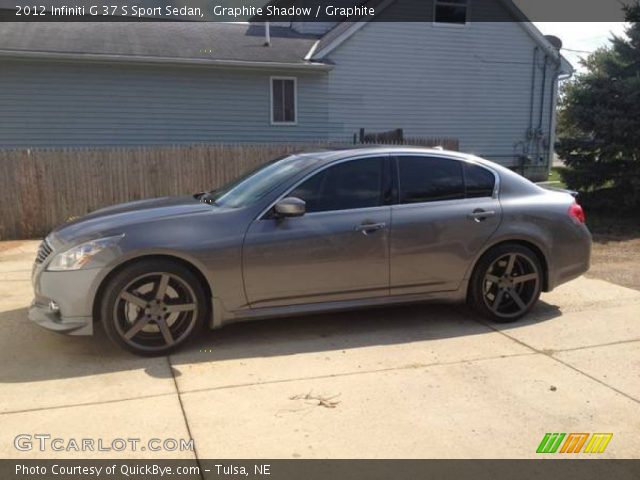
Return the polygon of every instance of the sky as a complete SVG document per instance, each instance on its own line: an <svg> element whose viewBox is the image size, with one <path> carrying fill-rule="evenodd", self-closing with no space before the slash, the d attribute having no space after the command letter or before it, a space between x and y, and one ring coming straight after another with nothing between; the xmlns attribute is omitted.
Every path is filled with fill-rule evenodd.
<svg viewBox="0 0 640 480"><path fill-rule="evenodd" d="M620 36L624 35L624 31L625 23L621 22L533 22L542 33L546 35L548 34L557 36L563 41L563 47L562 54L567 58L576 69L580 69L579 59L586 56L599 47L608 45L612 33Z"/></svg>

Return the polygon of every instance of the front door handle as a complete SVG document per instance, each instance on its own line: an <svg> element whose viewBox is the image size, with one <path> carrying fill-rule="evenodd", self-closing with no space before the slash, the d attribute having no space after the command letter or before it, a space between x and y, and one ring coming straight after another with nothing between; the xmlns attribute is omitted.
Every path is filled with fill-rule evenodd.
<svg viewBox="0 0 640 480"><path fill-rule="evenodd" d="M376 231L386 228L386 223L382 222L380 223L363 223L355 227L355 230L361 232L365 235L367 235Z"/></svg>
<svg viewBox="0 0 640 480"><path fill-rule="evenodd" d="M473 212L467 215L467 218L474 220L476 222L480 222L484 220L489 217L497 215L496 214L496 212L492 210L488 210L486 211L483 209L475 209Z"/></svg>

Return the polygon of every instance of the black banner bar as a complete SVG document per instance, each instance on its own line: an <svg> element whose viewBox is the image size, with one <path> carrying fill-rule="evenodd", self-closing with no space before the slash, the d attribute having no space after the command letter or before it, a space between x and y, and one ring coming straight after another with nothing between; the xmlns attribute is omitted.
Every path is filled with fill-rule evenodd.
<svg viewBox="0 0 640 480"><path fill-rule="evenodd" d="M0 479L5 480L47 480L51 479L64 480L93 479L126 480L175 479L187 480L218 479L285 480L407 480L431 479L438 480L523 480L527 479L598 480L604 479L633 480L640 478L640 460L554 459L545 458L540 460L212 460L33 460L0 460Z"/></svg>
<svg viewBox="0 0 640 480"><path fill-rule="evenodd" d="M0 0L0 22L85 21L115 22L128 21L177 21L242 22L250 21L293 22L354 22L365 20L388 22L433 22L469 24L475 22L518 22L522 21L577 22L624 21L624 5L631 3L635 0L514 0L453 0L362 0L184 0L177 2L166 0L133 0L129 1L85 0Z"/></svg>

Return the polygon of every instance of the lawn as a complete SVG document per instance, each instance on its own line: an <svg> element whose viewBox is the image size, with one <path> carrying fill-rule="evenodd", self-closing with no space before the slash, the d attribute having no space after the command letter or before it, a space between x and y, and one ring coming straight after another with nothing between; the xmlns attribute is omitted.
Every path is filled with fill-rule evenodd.
<svg viewBox="0 0 640 480"><path fill-rule="evenodd" d="M593 236L593 244L591 268L587 276L603 279L624 286L640 290L640 216L604 207L603 199L610 198L611 192L605 188L578 196L578 201L582 204L586 214L587 225ZM560 170L564 167L553 167L550 173L549 180L555 188L567 188L560 175Z"/></svg>
<svg viewBox="0 0 640 480"><path fill-rule="evenodd" d="M550 182L554 182L552 186L559 188L567 188L565 183L563 182L559 172L560 168L561 167L553 167L551 170L548 180Z"/></svg>
<svg viewBox="0 0 640 480"><path fill-rule="evenodd" d="M587 225L593 235L593 240L591 268L586 277L598 278L627 287L640 290L640 216L623 215L607 211L586 209Z"/></svg>

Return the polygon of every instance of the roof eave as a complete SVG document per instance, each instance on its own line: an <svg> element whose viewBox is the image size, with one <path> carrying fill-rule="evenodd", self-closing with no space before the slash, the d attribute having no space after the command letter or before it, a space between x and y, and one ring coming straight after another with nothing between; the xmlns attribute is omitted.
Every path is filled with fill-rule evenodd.
<svg viewBox="0 0 640 480"><path fill-rule="evenodd" d="M267 62L219 59L182 58L174 57L145 56L75 53L10 50L0 49L0 58L31 59L62 61L116 62L121 63L150 64L179 65L186 65L210 67L245 68L273 68L294 69L327 71L333 69L332 65L324 63L307 61L298 63L286 62Z"/></svg>
<svg viewBox="0 0 640 480"><path fill-rule="evenodd" d="M560 74L564 76L570 77L574 74L576 70L575 69L568 59L566 59L562 54L560 57Z"/></svg>
<svg viewBox="0 0 640 480"><path fill-rule="evenodd" d="M367 18L369 19L353 22L351 26L327 45L317 51L317 44L314 48L313 51L309 53L311 59L318 60L325 57L372 20L372 18ZM378 16L383 11L390 5L396 1L394 0L384 0L378 5L374 16ZM339 23L333 28L336 28L345 22L344 21ZM332 31L331 30L325 34L325 35Z"/></svg>
<svg viewBox="0 0 640 480"><path fill-rule="evenodd" d="M573 70L571 65L549 41L518 6L511 0L500 0L503 5L514 17L517 21L540 47L552 58L564 68L563 61Z"/></svg>

